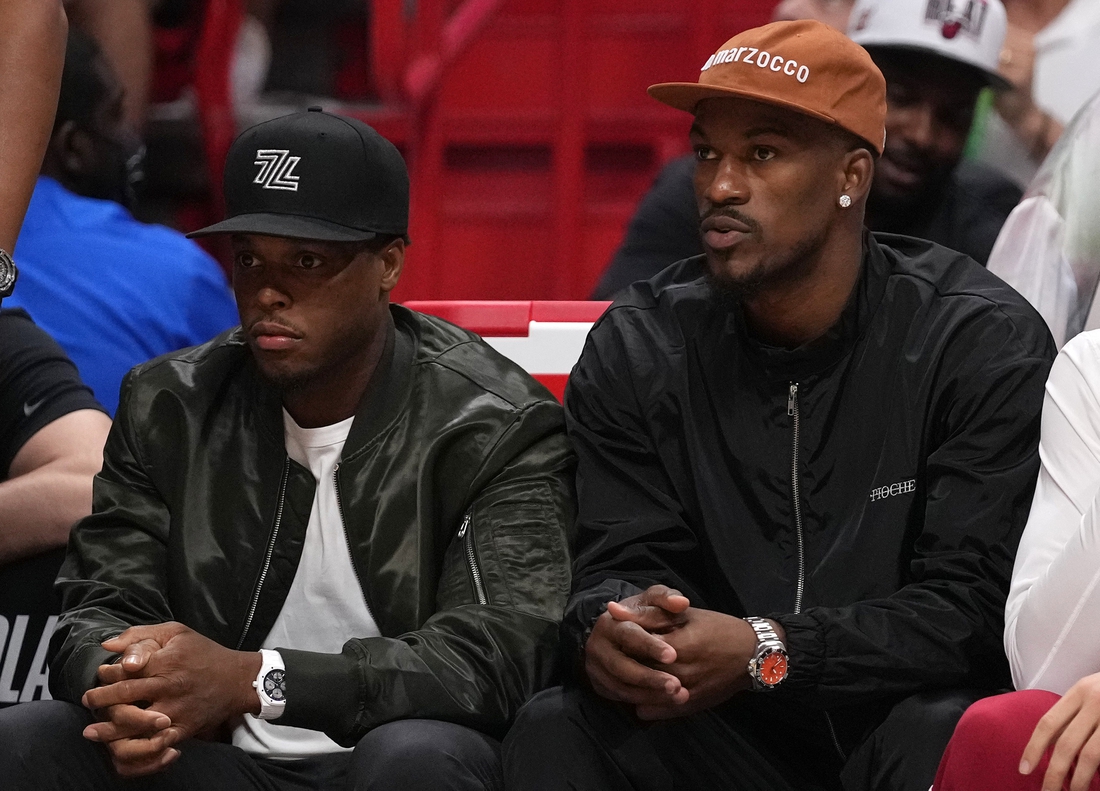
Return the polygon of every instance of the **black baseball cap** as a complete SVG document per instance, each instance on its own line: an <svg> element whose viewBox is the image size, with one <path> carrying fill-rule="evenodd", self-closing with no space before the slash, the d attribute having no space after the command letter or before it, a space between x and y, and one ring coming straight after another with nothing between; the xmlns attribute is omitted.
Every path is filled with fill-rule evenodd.
<svg viewBox="0 0 1100 791"><path fill-rule="evenodd" d="M367 241L379 236L407 236L409 208L409 175L401 153L388 141L365 123L312 108L255 125L237 136L227 156L223 186L227 212L226 220L191 233L189 237L236 233L246 233L341 242Z"/></svg>

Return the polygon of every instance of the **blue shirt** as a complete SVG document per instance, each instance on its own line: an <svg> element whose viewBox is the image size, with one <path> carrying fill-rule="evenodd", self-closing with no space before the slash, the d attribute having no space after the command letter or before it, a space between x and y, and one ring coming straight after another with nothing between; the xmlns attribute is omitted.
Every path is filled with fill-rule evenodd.
<svg viewBox="0 0 1100 791"><path fill-rule="evenodd" d="M138 222L125 208L115 202L83 197L70 192L52 178L39 178L14 252L20 275L13 296L5 300L5 307L23 307L66 351L99 401L114 415L122 377L134 366L159 355L204 342L239 322L234 300L219 265L197 245L172 229Z"/></svg>

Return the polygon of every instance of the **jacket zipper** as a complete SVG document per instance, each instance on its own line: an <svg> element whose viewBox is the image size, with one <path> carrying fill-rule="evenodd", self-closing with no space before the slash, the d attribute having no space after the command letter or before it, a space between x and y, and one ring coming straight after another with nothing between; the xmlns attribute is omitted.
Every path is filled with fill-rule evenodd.
<svg viewBox="0 0 1100 791"><path fill-rule="evenodd" d="M257 608L261 590L269 570L281 523L284 506L286 487L289 475L289 458L285 458L277 508L273 528L265 554L263 566L253 595L243 630L236 646L236 650L240 650L246 637L254 617Z"/></svg>
<svg viewBox="0 0 1100 791"><path fill-rule="evenodd" d="M375 620L367 596L366 588L364 586L358 569L355 563L350 536L348 535L338 479L338 472L341 465L339 462L335 464L333 471L333 481L339 515L352 568L364 598L364 604L372 620Z"/></svg>
<svg viewBox="0 0 1100 791"><path fill-rule="evenodd" d="M788 408L788 415L793 417L793 430L791 476L792 491L798 554L798 577L794 610L796 614L801 612L805 585L805 557L800 490L799 458L800 420L798 396L798 383L792 382L789 387Z"/></svg>
<svg viewBox="0 0 1100 791"><path fill-rule="evenodd" d="M482 575L477 559L473 533L471 529L472 523L471 513L467 513L464 517L457 536L463 540L463 545L477 600L480 605L485 605L489 603L483 584Z"/></svg>
<svg viewBox="0 0 1100 791"><path fill-rule="evenodd" d="M847 757L841 747L829 712L824 712L827 725L835 748L842 761L846 761Z"/></svg>
<svg viewBox="0 0 1100 791"><path fill-rule="evenodd" d="M803 527L801 507L799 463L800 418L798 396L798 383L791 382L789 387L788 408L788 415L793 418L792 462L791 478L798 552L798 578L794 613L801 613L805 584L805 557ZM840 745L831 717L828 712L824 712L827 726L835 749L842 760L846 760L846 756Z"/></svg>

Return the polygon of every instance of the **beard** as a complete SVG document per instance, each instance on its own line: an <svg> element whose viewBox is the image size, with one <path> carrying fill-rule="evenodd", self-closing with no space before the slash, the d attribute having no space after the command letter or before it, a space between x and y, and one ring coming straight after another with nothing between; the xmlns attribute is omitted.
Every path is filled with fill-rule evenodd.
<svg viewBox="0 0 1100 791"><path fill-rule="evenodd" d="M817 255L826 242L827 230L823 229L800 240L789 250L764 257L745 271L735 272L729 265L729 259L717 251L706 249L708 267L707 279L722 306L730 306L752 300L764 292L802 279L815 267Z"/></svg>

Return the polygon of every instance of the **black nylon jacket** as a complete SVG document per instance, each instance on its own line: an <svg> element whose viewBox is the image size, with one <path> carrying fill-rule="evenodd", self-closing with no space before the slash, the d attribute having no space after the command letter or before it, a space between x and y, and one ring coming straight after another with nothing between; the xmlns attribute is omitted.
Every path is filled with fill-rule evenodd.
<svg viewBox="0 0 1100 791"><path fill-rule="evenodd" d="M437 319L394 306L387 351L355 417L336 476L353 564L382 637L349 640L339 655L285 650L287 706L278 723L323 731L340 744L352 746L370 728L395 719L421 717L452 721L491 732L500 732L526 698L552 681L560 617L568 594L574 458L566 440L561 407L541 385L474 335ZM65 611L54 638L50 681L54 696L76 702L93 683L97 666L110 658L98 643L130 626L177 620L229 648L257 650L283 606L300 558L316 485L309 471L286 457L280 397L259 379L250 353L238 328L204 345L138 366L124 381L120 408L106 446L104 468L95 481L93 514L75 525L58 583Z"/></svg>
<svg viewBox="0 0 1100 791"><path fill-rule="evenodd" d="M1002 647L1003 613L1016 545L1026 520L1039 465L1037 448L1044 383L1056 349L1039 315L1008 286L963 255L910 237L866 234L862 275L838 323L820 340L794 351L765 346L748 336L738 307L714 298L702 257L688 259L628 291L595 325L566 392L567 426L578 456L578 529L573 593L562 627L575 653L606 603L661 582L681 590L698 606L740 616L772 617L785 627L791 660L788 679L753 704L824 728L829 711L845 755L902 697L944 688L995 689L1012 685Z"/></svg>

